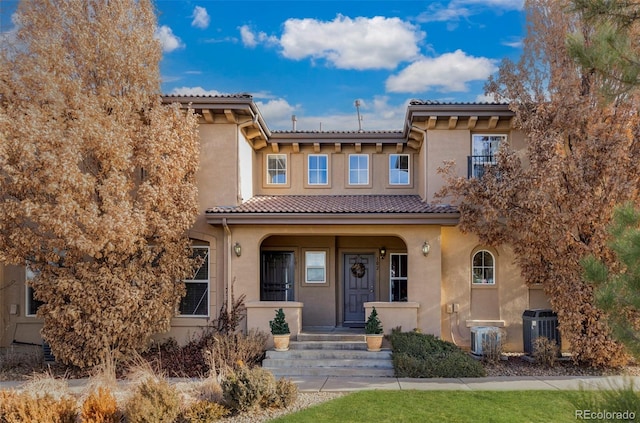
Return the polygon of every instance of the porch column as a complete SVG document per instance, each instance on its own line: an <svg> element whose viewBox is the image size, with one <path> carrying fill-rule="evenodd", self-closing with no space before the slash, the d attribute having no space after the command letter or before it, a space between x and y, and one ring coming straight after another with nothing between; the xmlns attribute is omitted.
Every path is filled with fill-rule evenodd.
<svg viewBox="0 0 640 423"><path fill-rule="evenodd" d="M403 235L406 242L408 257L408 301L418 303L417 316L417 326L422 332L439 336L441 335L441 283L442 278L441 239L440 226L432 226ZM423 254L422 247L425 241L429 244L430 248L427 256Z"/></svg>
<svg viewBox="0 0 640 423"><path fill-rule="evenodd" d="M245 304L247 311L247 330L256 329L271 334L269 322L274 319L276 310L282 308L285 315L285 319L289 326L291 336L291 340L296 340L302 328L302 313L303 303L299 302L285 301L250 301ZM270 336L269 338L267 348L272 348L274 344Z"/></svg>

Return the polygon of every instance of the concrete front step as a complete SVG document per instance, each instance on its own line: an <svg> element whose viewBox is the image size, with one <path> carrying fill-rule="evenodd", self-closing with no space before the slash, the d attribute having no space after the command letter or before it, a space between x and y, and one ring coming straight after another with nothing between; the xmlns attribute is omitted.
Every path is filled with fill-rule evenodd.
<svg viewBox="0 0 640 423"><path fill-rule="evenodd" d="M394 369L360 368L341 368L335 367L331 368L317 367L311 367L307 368L265 368L273 373L276 378L289 377L315 376L330 377L394 377Z"/></svg>
<svg viewBox="0 0 640 423"><path fill-rule="evenodd" d="M366 342L340 341L291 341L289 348L293 350L367 350Z"/></svg>
<svg viewBox="0 0 640 423"><path fill-rule="evenodd" d="M363 350L295 350L290 349L289 351L280 351L270 350L266 352L266 359L295 359L318 360L326 359L365 360L382 360L391 361L391 350L383 350L379 352L374 352Z"/></svg>
<svg viewBox="0 0 640 423"><path fill-rule="evenodd" d="M371 352L366 350L366 344L363 334L326 334L318 333L306 334L298 334L297 341L291 341L289 351L280 352L271 350L266 352L266 357L262 364L263 368L272 371L276 377L315 376L372 377L394 377L394 372L391 357L391 351L387 349L379 352Z"/></svg>
<svg viewBox="0 0 640 423"><path fill-rule="evenodd" d="M365 335L355 333L351 334L347 333L343 334L337 333L331 333L327 334L319 333L301 333L297 335L297 341L313 341L334 342L338 341L343 342L365 342Z"/></svg>

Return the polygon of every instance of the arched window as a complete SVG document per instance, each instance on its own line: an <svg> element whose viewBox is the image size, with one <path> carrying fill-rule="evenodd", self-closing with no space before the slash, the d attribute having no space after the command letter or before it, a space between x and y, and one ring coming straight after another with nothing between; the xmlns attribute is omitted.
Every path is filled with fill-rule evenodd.
<svg viewBox="0 0 640 423"><path fill-rule="evenodd" d="M480 250L474 254L472 262L472 284L477 285L491 285L495 284L495 262L494 257L488 250Z"/></svg>

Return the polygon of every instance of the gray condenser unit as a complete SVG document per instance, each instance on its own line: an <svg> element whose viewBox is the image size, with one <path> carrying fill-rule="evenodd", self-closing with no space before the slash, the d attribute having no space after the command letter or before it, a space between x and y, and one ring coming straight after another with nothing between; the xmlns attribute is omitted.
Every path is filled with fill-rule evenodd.
<svg viewBox="0 0 640 423"><path fill-rule="evenodd" d="M546 337L551 341L555 341L560 349L561 345L561 337L558 328L558 321L557 314L549 309L534 309L530 310L525 310L522 317L523 321L523 330L524 352L531 355L533 351L534 340L539 337Z"/></svg>

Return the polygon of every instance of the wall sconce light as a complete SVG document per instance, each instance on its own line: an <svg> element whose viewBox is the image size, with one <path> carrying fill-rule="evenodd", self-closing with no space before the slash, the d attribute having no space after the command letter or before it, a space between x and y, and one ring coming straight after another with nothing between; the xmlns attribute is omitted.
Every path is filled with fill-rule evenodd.
<svg viewBox="0 0 640 423"><path fill-rule="evenodd" d="M233 247L233 249L237 257L240 257L241 255L241 246L239 242L236 242Z"/></svg>
<svg viewBox="0 0 640 423"><path fill-rule="evenodd" d="M426 256L428 255L430 250L430 246L427 240L423 244L421 249L424 256Z"/></svg>
<svg viewBox="0 0 640 423"><path fill-rule="evenodd" d="M381 259L384 259L386 255L386 246L385 248L384 246L379 249L379 252Z"/></svg>

